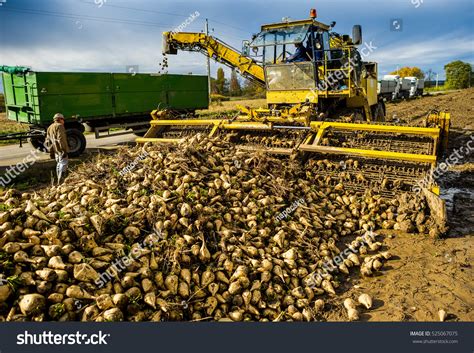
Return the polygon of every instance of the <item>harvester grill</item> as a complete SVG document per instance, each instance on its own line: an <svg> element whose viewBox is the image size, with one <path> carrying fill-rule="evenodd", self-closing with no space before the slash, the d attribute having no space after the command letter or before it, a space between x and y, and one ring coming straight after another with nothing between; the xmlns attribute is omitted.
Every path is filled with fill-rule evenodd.
<svg viewBox="0 0 474 353"><path fill-rule="evenodd" d="M398 192L412 192L418 182L429 176L431 165L429 164L422 165L413 163L400 163L362 159L327 159L322 155L311 156L311 158L308 162L309 171L321 186L326 185L335 185L342 183L346 189L362 192L369 190L376 192L385 196L393 197Z"/></svg>
<svg viewBox="0 0 474 353"><path fill-rule="evenodd" d="M409 136L401 136L400 139L394 139L394 135L386 133L375 134L367 133L362 135L358 134L343 132L332 134L326 138L330 141L328 145L351 148L362 148L383 151L422 154L430 154L433 152L434 144L432 138L427 137ZM327 145L323 141L322 145Z"/></svg>

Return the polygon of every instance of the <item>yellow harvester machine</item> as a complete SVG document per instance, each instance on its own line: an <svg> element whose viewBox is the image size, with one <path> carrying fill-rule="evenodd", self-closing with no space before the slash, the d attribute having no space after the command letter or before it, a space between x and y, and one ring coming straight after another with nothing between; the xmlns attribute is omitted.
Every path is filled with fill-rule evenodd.
<svg viewBox="0 0 474 353"><path fill-rule="evenodd" d="M343 173L346 186L358 190L374 189L383 194L393 194L402 191L411 191L420 185L430 193L439 194L439 190L432 176L438 158L446 149L450 119L449 113L439 112L430 113L424 121L415 126L400 123L394 124L385 121L385 105L377 94L377 63L364 61L358 49L363 44L361 26L354 26L352 36L339 34L333 31L334 23L327 25L316 20L316 11L312 9L310 19L262 25L260 32L249 41L244 41L242 52L237 50L214 37L202 33L168 32L163 33L163 54L177 54L178 50L198 51L238 71L245 77L264 86L266 90L267 107L256 109L242 107L239 115L216 119L172 119L172 115L166 110L156 110L152 112L151 128L143 138L138 138L136 142L178 142L190 134L203 132L212 136L223 135L245 148L257 148L271 153L298 154L320 168L320 178L327 183L340 182Z"/></svg>

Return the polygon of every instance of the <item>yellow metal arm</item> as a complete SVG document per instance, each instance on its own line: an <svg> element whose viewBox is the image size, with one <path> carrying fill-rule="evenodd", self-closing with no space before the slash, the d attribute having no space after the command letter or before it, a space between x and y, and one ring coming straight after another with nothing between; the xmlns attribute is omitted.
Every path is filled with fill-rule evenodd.
<svg viewBox="0 0 474 353"><path fill-rule="evenodd" d="M242 75L255 82L265 85L264 68L253 59L244 55L240 52L223 42L213 37L202 33L180 32L165 32L163 35L163 54L172 54L175 50L198 51L219 62L223 63L232 68L238 69Z"/></svg>

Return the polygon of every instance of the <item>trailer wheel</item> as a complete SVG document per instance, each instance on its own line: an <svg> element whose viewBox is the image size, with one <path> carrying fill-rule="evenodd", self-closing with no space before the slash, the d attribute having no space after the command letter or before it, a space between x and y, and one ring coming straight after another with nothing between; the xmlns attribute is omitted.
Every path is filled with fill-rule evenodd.
<svg viewBox="0 0 474 353"><path fill-rule="evenodd" d="M85 137L81 131L77 129L68 129L66 130L69 149L69 156L74 157L81 155L84 151L86 147L86 141Z"/></svg>
<svg viewBox="0 0 474 353"><path fill-rule="evenodd" d="M372 109L373 120L379 122L384 122L385 120L386 113L385 112L385 105L383 101L379 101L376 105L374 105Z"/></svg>
<svg viewBox="0 0 474 353"><path fill-rule="evenodd" d="M37 137L33 138L30 138L30 142L35 149L46 153L48 152L47 148L44 145L45 141L45 137Z"/></svg>
<svg viewBox="0 0 474 353"><path fill-rule="evenodd" d="M144 125L132 128L134 134L139 137L143 137L146 133L147 131L150 127L149 123L148 125ZM141 131L144 130L146 131Z"/></svg>

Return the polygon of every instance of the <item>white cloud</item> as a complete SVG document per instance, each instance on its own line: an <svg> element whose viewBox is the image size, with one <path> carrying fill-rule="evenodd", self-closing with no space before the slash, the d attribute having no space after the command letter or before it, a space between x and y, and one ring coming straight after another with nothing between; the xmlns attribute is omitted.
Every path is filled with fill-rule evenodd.
<svg viewBox="0 0 474 353"><path fill-rule="evenodd" d="M469 57L471 62L474 61L474 44L470 35L461 35L458 33L453 33L440 37L436 37L429 40L421 40L416 42L412 42L408 44L394 43L376 50L371 57L371 60L377 61L384 66L394 66L398 65L405 66L421 66L439 63L445 64L452 60Z"/></svg>
<svg viewBox="0 0 474 353"><path fill-rule="evenodd" d="M156 48L146 47L138 47L128 48L121 46L122 47L108 48L105 47L101 49L93 48L88 49L82 48L78 50L69 47L25 48L20 47L12 50L7 50L2 53L2 62L8 64L26 66L30 67L35 71L102 71L125 72L126 65L138 65L141 72L157 72L162 58L160 51ZM184 73L192 72L196 74L204 73L206 69L203 56L197 53L182 53L173 57L169 57L169 71Z"/></svg>

